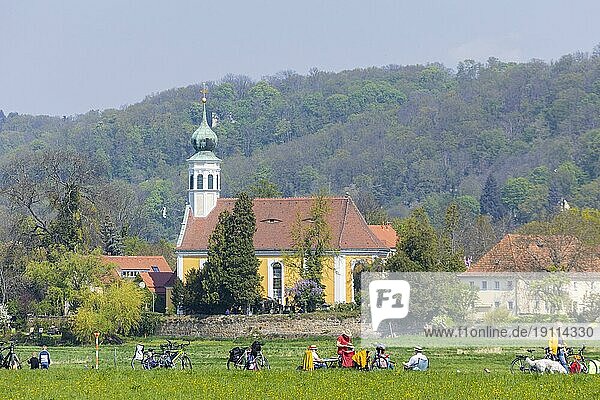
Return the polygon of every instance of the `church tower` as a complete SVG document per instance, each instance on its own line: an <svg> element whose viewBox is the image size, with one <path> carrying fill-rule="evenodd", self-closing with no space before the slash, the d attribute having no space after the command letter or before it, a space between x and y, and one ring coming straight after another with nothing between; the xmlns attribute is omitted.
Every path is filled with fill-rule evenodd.
<svg viewBox="0 0 600 400"><path fill-rule="evenodd" d="M221 160L213 153L218 141L217 137L208 124L206 113L206 90L203 90L202 105L203 103L203 115L201 124L198 128L192 135L191 142L196 152L193 156L188 159L189 171L188 194L188 201L193 213L193 217L206 217L214 208L220 195L221 188L220 169Z"/></svg>

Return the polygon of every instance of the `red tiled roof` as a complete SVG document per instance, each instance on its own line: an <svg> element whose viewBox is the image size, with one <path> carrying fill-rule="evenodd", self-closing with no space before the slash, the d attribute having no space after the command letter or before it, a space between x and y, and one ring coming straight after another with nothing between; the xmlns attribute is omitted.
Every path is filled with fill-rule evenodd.
<svg viewBox="0 0 600 400"><path fill-rule="evenodd" d="M143 272L139 274L139 275L146 286L150 291L159 294L166 294L166 287L173 287L175 280L176 274L173 272Z"/></svg>
<svg viewBox="0 0 600 400"><path fill-rule="evenodd" d="M255 214L257 228L254 237L254 246L256 250L290 250L293 246L291 235L292 228L298 217L306 224L310 223L310 210L314 203L314 198L260 198L253 200L253 210ZM330 210L326 218L328 224L331 229L331 239L330 248L334 250L349 249L359 249L386 250L390 247L381 242L377 237L368 227L364 219L352 200L346 197L331 197L326 199ZM189 216L181 244L177 249L190 251L197 250L206 250L208 246L208 240L213 231L218 219L218 215L224 210L232 210L236 199L229 199L224 198L218 199L215 208L204 218Z"/></svg>
<svg viewBox="0 0 600 400"><path fill-rule="evenodd" d="M573 272L600 272L600 256L599 249L587 248L577 237L560 235L551 236L508 234L469 269L466 273L505 272L540 272L556 270L561 270Z"/></svg>
<svg viewBox="0 0 600 400"><path fill-rule="evenodd" d="M163 256L102 256L103 260L110 263L116 264L120 270L128 270L151 271L153 266L157 267L159 272L172 272L172 269L171 269Z"/></svg>
<svg viewBox="0 0 600 400"><path fill-rule="evenodd" d="M391 225L387 224L385 225L368 225L369 229L378 237L378 239L388 247L395 248L397 241L398 237L396 232Z"/></svg>

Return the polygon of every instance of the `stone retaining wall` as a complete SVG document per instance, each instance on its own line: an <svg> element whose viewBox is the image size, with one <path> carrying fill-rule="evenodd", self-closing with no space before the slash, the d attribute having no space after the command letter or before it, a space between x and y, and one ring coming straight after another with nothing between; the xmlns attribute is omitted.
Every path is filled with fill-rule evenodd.
<svg viewBox="0 0 600 400"><path fill-rule="evenodd" d="M168 317L164 319L158 329L157 334L167 336L183 336L222 339L230 339L250 337L273 337L296 338L322 336L337 337L344 329L349 329L353 335L358 335L360 331L360 317L346 318L324 317L303 314L301 315L261 315L247 316L243 315L195 316L186 316Z"/></svg>

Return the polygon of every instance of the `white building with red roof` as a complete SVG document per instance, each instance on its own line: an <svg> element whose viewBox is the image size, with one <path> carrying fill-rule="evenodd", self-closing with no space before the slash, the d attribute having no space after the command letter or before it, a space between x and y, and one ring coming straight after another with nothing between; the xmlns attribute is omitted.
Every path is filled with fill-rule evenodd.
<svg viewBox="0 0 600 400"><path fill-rule="evenodd" d="M114 274L125 279L134 279L139 277L144 284L143 286L149 290L153 296L153 311L164 312L167 307L172 306L171 295L174 286L176 275L163 256L102 256L103 260L108 263L114 265Z"/></svg>

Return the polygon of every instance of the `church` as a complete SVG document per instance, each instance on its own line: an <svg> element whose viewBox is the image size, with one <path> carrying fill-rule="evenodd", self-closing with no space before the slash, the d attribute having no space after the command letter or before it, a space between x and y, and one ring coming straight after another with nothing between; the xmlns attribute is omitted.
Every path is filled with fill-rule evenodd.
<svg viewBox="0 0 600 400"><path fill-rule="evenodd" d="M236 198L221 198L221 160L214 153L218 140L217 136L208 124L206 114L206 98L202 97L203 115L201 124L193 134L191 140L195 153L187 160L189 173L188 190L188 201L176 247L177 263L177 277L183 281L190 270L202 268L207 259L208 241L217 223L219 214L224 210L232 211ZM326 218L330 231L330 250L326 258L321 282L325 288L325 301L329 304L354 302L353 269L357 263L370 261L378 257L386 258L395 247L395 232L388 226L369 226L350 197L327 197L328 211ZM301 197L297 198L253 198L253 208L256 218L256 231L253 239L256 256L260 262L259 271L264 296L285 305L285 293L299 278L297 272L286 266L286 259L293 251L292 226L299 218L303 224L311 224L310 211L316 199Z"/></svg>

